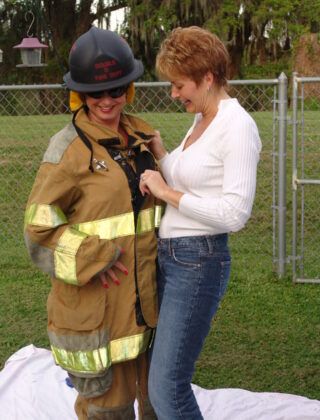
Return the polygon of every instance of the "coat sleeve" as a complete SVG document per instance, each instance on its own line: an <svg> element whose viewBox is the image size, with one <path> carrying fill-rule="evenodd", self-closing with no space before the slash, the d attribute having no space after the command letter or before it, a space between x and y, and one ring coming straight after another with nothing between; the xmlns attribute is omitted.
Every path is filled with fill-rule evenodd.
<svg viewBox="0 0 320 420"><path fill-rule="evenodd" d="M94 276L112 266L119 256L120 250L112 241L100 238L96 235L92 236L80 231L69 221L77 211L77 202L81 194L76 184L74 176L60 164L42 163L39 170L26 207L24 230L26 246L33 262L43 271L51 276L71 285L82 286L91 280Z"/></svg>

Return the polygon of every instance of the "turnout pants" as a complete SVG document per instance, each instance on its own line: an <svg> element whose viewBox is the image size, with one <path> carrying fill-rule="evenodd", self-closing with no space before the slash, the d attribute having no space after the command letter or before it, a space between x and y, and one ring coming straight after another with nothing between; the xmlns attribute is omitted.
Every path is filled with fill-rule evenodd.
<svg viewBox="0 0 320 420"><path fill-rule="evenodd" d="M149 402L147 390L148 364L147 351L136 359L116 364L111 367L112 371L112 382L110 388L102 395L92 398L85 398L79 394L75 404L75 410L79 420L130 420L135 419L134 404L135 399L138 399L139 413L139 420L156 420L156 416Z"/></svg>

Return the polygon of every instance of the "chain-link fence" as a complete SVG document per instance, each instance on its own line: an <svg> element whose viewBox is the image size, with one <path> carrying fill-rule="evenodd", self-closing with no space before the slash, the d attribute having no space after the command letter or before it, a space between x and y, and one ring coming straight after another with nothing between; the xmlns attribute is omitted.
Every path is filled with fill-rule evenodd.
<svg viewBox="0 0 320 420"><path fill-rule="evenodd" d="M293 125L292 182L292 250L291 255L293 271L293 282L320 283L320 224L319 203L318 199L320 191L320 118L320 77L299 77L294 73L293 78L293 110L292 121Z"/></svg>
<svg viewBox="0 0 320 420"><path fill-rule="evenodd" d="M0 216L0 244L2 250L25 254L23 239L23 220L25 205L43 154L47 146L49 138L68 123L71 119L68 107L68 94L60 85L0 86ZM251 218L246 228L231 237L231 246L234 254L256 257L256 264L261 264L271 270L273 258L277 252L276 229L277 194L278 176L277 154L279 131L279 122L278 79L270 80L236 81L230 82L230 95L236 97L255 120L258 126L263 146L258 172L256 200ZM171 149L180 142L193 120L193 116L184 112L181 106L170 98L170 87L168 83L137 83L134 105L127 108L128 112L137 114L159 129L168 148Z"/></svg>

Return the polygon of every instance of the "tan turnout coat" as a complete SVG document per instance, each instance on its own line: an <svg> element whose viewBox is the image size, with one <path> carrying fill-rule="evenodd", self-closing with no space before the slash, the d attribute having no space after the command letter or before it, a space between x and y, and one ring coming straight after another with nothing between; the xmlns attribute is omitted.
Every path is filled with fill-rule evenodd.
<svg viewBox="0 0 320 420"><path fill-rule="evenodd" d="M116 133L89 120L82 108L76 117L76 123L92 144L92 154L80 137L71 123L53 137L45 153L27 204L25 219L25 239L31 258L38 267L51 276L52 287L47 301L48 319L48 330L53 354L57 363L76 376L93 376L103 374L112 364L135 358L148 347L157 319L157 304L155 274L156 246L155 227L159 224L161 209L150 195L146 196L135 226L130 190L127 178L122 168L109 154L101 143L108 144L117 149L126 157L129 151L124 145L124 139ZM148 153L145 143L154 133L150 126L138 118L124 114L121 117L121 123L128 135L130 149L140 148L140 152ZM119 287L110 281L108 289L103 288L97 274L111 266L118 259L128 268L128 276L115 269L121 283ZM145 325L136 325L136 307L139 299ZM129 163L134 166L133 160L129 157ZM93 172L88 169L91 161ZM125 252L120 255L120 248Z"/></svg>

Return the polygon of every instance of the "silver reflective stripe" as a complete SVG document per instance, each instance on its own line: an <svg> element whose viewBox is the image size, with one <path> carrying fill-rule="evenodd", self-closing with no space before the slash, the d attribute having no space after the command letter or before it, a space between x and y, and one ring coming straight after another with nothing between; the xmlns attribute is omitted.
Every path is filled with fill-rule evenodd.
<svg viewBox="0 0 320 420"><path fill-rule="evenodd" d="M145 332L131 336L110 341L107 345L96 349L88 350L71 351L51 345L52 352L56 362L58 364L63 368L74 373L90 374L99 373L109 368L112 364L134 359L141 353L146 352L151 336L152 329Z"/></svg>

